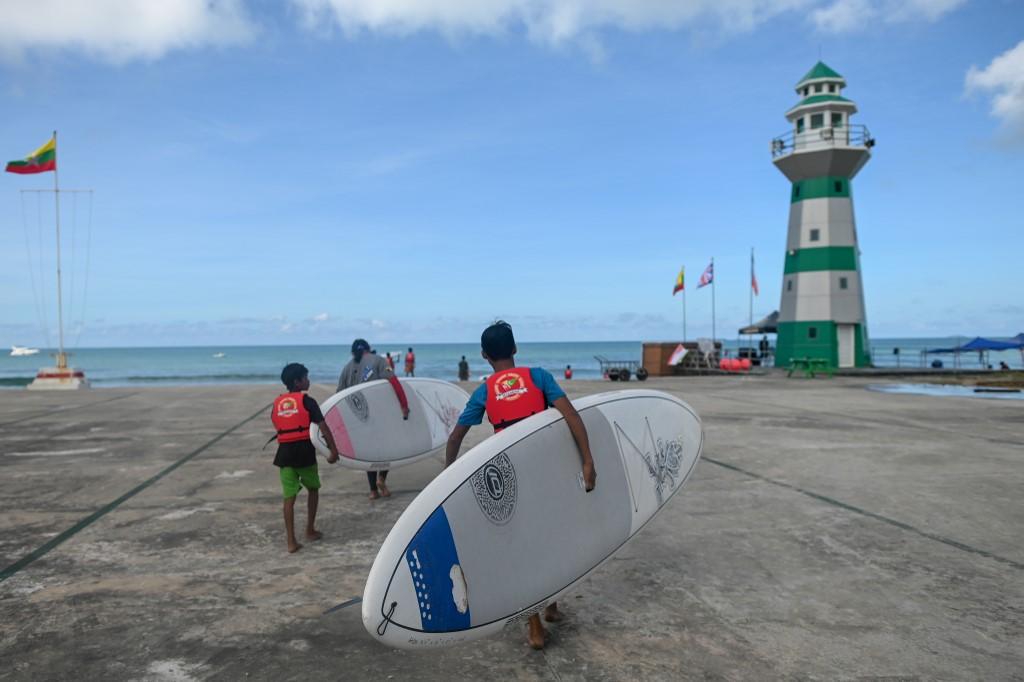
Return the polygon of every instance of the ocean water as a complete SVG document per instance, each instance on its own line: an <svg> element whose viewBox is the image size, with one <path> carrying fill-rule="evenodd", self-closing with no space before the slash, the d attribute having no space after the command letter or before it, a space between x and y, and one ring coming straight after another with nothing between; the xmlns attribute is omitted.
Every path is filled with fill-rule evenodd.
<svg viewBox="0 0 1024 682"><path fill-rule="evenodd" d="M313 382L335 384L342 367L350 357L347 346L310 345L306 346L251 346L132 348L85 348L72 350L71 365L82 368L94 386L127 386L246 383L278 383L281 368L289 362L300 362L309 367ZM600 342L524 343L519 345L518 364L545 367L560 378L566 365L571 365L577 379L597 379L602 377L596 355L615 360L640 361L642 349L641 341ZM451 380L457 379L457 363L463 354L470 363L471 378L477 379L491 370L480 356L478 343L414 344L417 360L416 375ZM881 339L871 341L876 366L921 367L939 357L949 368L955 364L952 355L921 356L921 350L957 345L967 338ZM0 388L21 388L31 381L39 367L53 363L45 349L35 356L21 357L0 356ZM1016 369L1023 365L1018 350L989 354L987 361L996 367L1002 359ZM390 351L403 359L408 343L379 345L376 349L381 356ZM980 367L977 353L960 355L959 366L967 369ZM726 352L735 356L737 348L748 344L745 339L724 340ZM403 374L400 360L395 368Z"/></svg>
<svg viewBox="0 0 1024 682"><path fill-rule="evenodd" d="M352 357L347 346L310 345L306 346L254 346L131 348L85 348L72 351L69 364L84 370L91 383L96 386L124 386L243 383L278 383L281 367L290 362L300 362L310 369L311 381L335 385L343 365ZM599 355L614 359L640 360L641 342L590 342L586 343L519 343L518 364L544 367L561 377L566 365L572 365L575 377L582 379L600 378L599 364L594 356ZM459 344L413 344L416 356L416 376L456 380L459 359L465 355L470 365L471 378L476 379L492 371L480 355L479 342ZM37 355L25 357L0 356L0 386L10 388L22 387L31 381L39 367L53 363L46 350ZM404 354L410 344L387 344L374 348L382 357L388 352L400 355L395 370L402 376Z"/></svg>

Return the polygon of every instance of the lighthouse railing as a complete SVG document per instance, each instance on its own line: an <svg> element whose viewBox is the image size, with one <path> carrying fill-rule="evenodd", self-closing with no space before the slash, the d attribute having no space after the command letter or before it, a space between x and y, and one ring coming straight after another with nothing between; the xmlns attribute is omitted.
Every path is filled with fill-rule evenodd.
<svg viewBox="0 0 1024 682"><path fill-rule="evenodd" d="M874 140L866 126L858 125L827 127L812 129L806 129L799 132L793 130L772 139L771 144L771 151L773 159L799 151L807 151L839 147L868 148L874 146Z"/></svg>

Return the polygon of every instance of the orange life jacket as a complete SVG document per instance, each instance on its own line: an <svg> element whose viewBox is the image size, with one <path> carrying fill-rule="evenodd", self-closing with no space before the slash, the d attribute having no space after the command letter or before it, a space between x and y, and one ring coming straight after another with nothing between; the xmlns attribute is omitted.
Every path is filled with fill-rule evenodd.
<svg viewBox="0 0 1024 682"><path fill-rule="evenodd" d="M405 364L410 366L415 364L415 356L412 352L408 352L405 357Z"/></svg>
<svg viewBox="0 0 1024 682"><path fill-rule="evenodd" d="M528 367L515 367L491 374L486 381L487 395L485 406L486 413L496 432L500 431L530 416L546 409L547 405L543 393L533 382Z"/></svg>
<svg viewBox="0 0 1024 682"><path fill-rule="evenodd" d="M302 392L283 393L275 399L272 410L271 417L274 426L277 431L277 440L280 444L310 439L309 429L312 418L304 405Z"/></svg>

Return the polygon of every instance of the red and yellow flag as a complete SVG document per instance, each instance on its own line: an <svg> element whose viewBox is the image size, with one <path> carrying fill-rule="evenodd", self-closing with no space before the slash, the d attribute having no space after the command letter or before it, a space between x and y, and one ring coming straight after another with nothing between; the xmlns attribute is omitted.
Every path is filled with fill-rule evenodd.
<svg viewBox="0 0 1024 682"><path fill-rule="evenodd" d="M673 292L673 296L680 291L685 289L684 276L685 270L685 266L683 266L680 271L677 278Z"/></svg>
<svg viewBox="0 0 1024 682"><path fill-rule="evenodd" d="M55 137L48 141L25 159L8 162L5 170L12 173L23 174L32 174L56 170L56 141Z"/></svg>

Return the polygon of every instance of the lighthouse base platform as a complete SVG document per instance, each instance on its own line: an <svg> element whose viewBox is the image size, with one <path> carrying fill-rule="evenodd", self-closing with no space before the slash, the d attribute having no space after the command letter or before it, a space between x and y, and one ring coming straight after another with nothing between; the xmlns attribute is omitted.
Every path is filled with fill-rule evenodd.
<svg viewBox="0 0 1024 682"><path fill-rule="evenodd" d="M62 367L47 367L39 370L34 380L26 387L30 390L74 390L90 388L90 385L82 370L76 368Z"/></svg>

